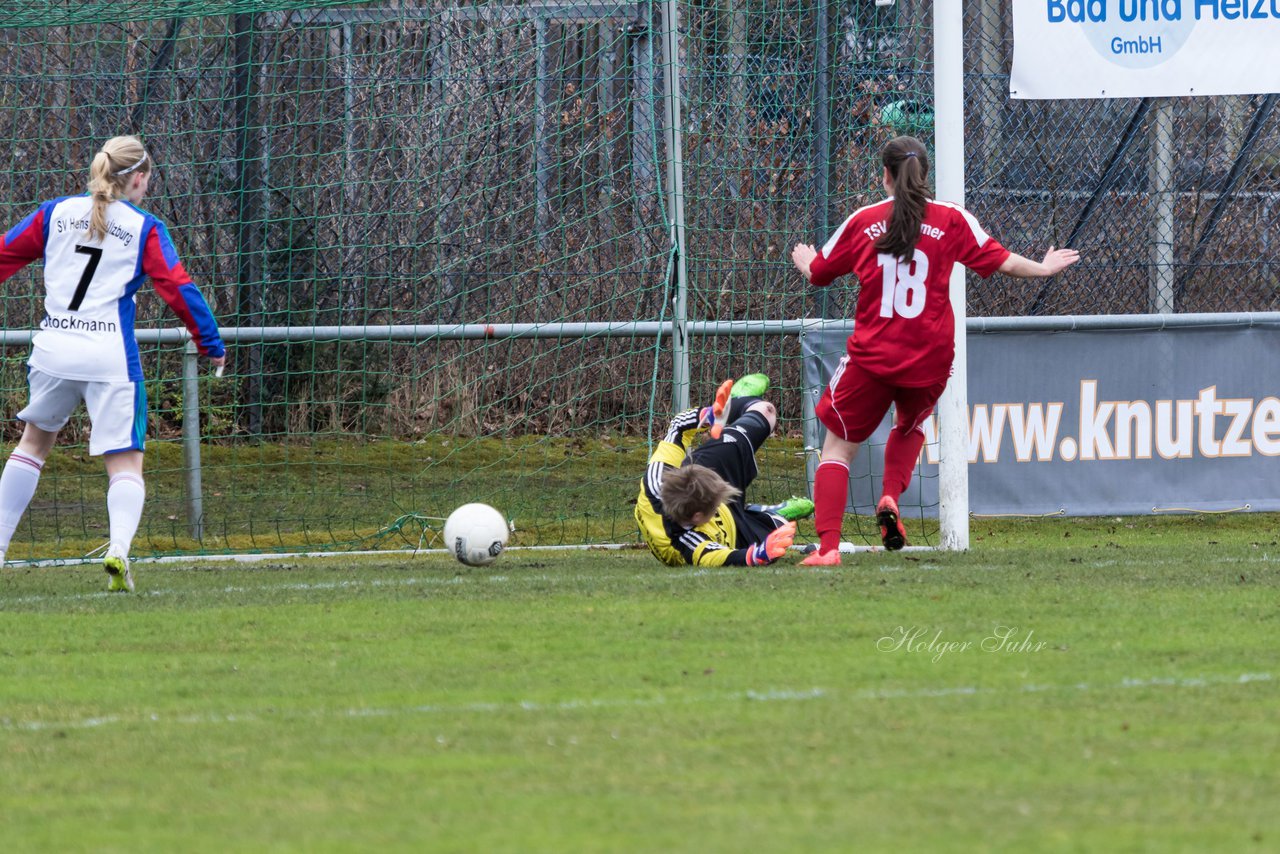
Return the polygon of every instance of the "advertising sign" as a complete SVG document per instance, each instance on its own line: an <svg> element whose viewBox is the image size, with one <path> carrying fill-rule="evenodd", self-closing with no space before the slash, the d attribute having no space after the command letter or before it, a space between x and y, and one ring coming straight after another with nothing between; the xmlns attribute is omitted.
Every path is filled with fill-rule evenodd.
<svg viewBox="0 0 1280 854"><path fill-rule="evenodd" d="M1257 326L1249 328L1178 328L1159 330L970 333L968 338L970 505L974 514L1081 515L1142 514L1196 510L1280 510L1280 372L1280 327ZM814 403L843 352L848 329L807 331L803 340L807 407ZM851 495L857 512L869 514L878 497L882 447L890 424L887 418L853 466ZM927 442L910 491L902 502L937 510L937 421L925 424Z"/></svg>
<svg viewBox="0 0 1280 854"><path fill-rule="evenodd" d="M1119 98L1280 93L1280 65L1274 53L1280 44L1280 0L1013 0L1014 53L1009 92L1014 99Z"/></svg>

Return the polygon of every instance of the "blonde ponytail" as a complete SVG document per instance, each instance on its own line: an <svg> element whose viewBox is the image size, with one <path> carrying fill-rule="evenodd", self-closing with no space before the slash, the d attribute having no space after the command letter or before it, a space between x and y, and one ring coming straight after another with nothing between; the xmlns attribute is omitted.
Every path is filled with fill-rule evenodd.
<svg viewBox="0 0 1280 854"><path fill-rule="evenodd" d="M88 188L92 201L88 240L96 242L105 238L108 229L107 208L114 201L124 196L134 173L150 173L151 162L140 140L134 136L117 136L108 141L94 157L91 164Z"/></svg>

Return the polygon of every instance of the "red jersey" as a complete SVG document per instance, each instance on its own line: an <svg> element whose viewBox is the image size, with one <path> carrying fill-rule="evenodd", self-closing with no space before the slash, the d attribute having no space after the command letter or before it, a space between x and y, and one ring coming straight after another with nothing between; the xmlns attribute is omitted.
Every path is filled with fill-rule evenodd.
<svg viewBox="0 0 1280 854"><path fill-rule="evenodd" d="M908 265L875 248L876 241L887 231L893 199L856 210L836 231L811 263L811 282L824 287L840 275L855 273L861 285L856 311L854 331L847 344L848 356L864 369L892 384L905 387L925 387L949 378L954 357L954 316L949 296L950 275L957 261L986 279L1012 254L984 231L974 216L957 204L929 200L912 262Z"/></svg>

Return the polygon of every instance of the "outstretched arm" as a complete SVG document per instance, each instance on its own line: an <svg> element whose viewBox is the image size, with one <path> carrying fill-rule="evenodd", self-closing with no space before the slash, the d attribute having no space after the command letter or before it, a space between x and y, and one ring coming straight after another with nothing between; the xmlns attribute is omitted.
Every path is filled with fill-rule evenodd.
<svg viewBox="0 0 1280 854"><path fill-rule="evenodd" d="M807 244L797 243L793 249L791 255L792 261L796 268L807 281L812 282L812 276L811 265L813 261L817 256L817 252L814 246Z"/></svg>
<svg viewBox="0 0 1280 854"><path fill-rule="evenodd" d="M674 542L688 564L701 567L738 566L760 566L767 565L784 555L793 543L796 530L795 522L788 522L768 535L764 541L733 549L714 541L696 529L689 530Z"/></svg>
<svg viewBox="0 0 1280 854"><path fill-rule="evenodd" d="M1041 262L1036 262L1012 252L997 270L1002 273L1019 278L1045 277L1054 275L1080 260L1079 251L1072 249L1057 249L1051 246Z"/></svg>
<svg viewBox="0 0 1280 854"><path fill-rule="evenodd" d="M143 271L151 277L154 288L188 329L200 353L208 357L211 363L218 367L225 365L226 349L220 337L217 323L208 305L189 277L182 264L164 226L158 222L147 235L142 258Z"/></svg>
<svg viewBox="0 0 1280 854"><path fill-rule="evenodd" d="M43 225L47 207L43 205L0 238L0 282L5 281L28 264L42 257L44 249Z"/></svg>

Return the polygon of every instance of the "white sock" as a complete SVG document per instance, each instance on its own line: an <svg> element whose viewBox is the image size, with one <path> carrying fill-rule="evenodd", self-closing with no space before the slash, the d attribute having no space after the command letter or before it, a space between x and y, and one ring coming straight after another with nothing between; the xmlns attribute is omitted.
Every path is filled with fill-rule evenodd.
<svg viewBox="0 0 1280 854"><path fill-rule="evenodd" d="M139 525L145 500L145 485L141 476L128 473L118 473L110 478L107 497L111 546L123 552L125 556L129 555L133 538Z"/></svg>
<svg viewBox="0 0 1280 854"><path fill-rule="evenodd" d="M37 488L44 461L15 450L8 459L0 476L0 552L7 551L13 535Z"/></svg>

